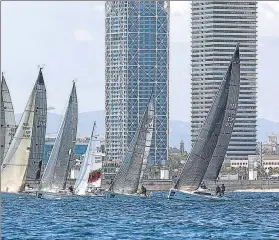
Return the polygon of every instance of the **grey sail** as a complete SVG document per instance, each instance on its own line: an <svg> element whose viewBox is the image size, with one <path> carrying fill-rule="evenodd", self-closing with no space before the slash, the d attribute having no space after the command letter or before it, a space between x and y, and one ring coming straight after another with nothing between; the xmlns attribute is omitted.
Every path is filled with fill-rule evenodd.
<svg viewBox="0 0 279 240"><path fill-rule="evenodd" d="M240 87L240 69L239 50L238 46L233 57L232 63L232 67L230 72L228 72L226 77L230 77L230 86L228 95L227 106L224 118L224 122L218 142L204 177L204 180L210 180L214 181L217 179L221 169L232 134L236 118L238 103Z"/></svg>
<svg viewBox="0 0 279 240"><path fill-rule="evenodd" d="M239 81L237 87L237 81L232 79L237 76L237 69L239 69L239 56L237 60L234 58L239 55L239 48L237 45L233 59L230 63L226 73L218 91L213 102L203 126L187 160L179 177L175 185L176 189L187 191L191 191L195 190L199 187L202 180L207 170L209 164L217 145L220 136L222 132L222 130L225 131L223 126L227 124L225 121L225 115L228 121L232 106L227 104L232 102L233 100L228 98L233 96L231 94L237 94L236 88L239 88ZM238 100L238 97L234 97L234 99Z"/></svg>
<svg viewBox="0 0 279 240"><path fill-rule="evenodd" d="M29 158L25 179L25 184L32 188L38 187L41 177L41 169L44 150L45 140L46 127L47 117L47 103L46 90L43 76L42 69L40 69L35 88L36 88L36 92L35 105L36 107L34 115L33 130L32 132L31 143Z"/></svg>
<svg viewBox="0 0 279 240"><path fill-rule="evenodd" d="M78 117L78 107L76 89L74 82L73 85L69 100L65 114L63 119L57 136L51 154L41 181L41 189L45 191L52 191L56 192L64 188L68 176L70 160L71 160L76 140L77 127Z"/></svg>
<svg viewBox="0 0 279 240"><path fill-rule="evenodd" d="M120 193L133 194L137 192L139 184L144 158L146 158L146 152L149 152L150 147L148 142L150 142L150 135L153 131L154 113L154 102L153 97L148 104L144 112L141 120L138 126L137 130L125 155L123 162L112 183L110 187L110 190L116 193Z"/></svg>
<svg viewBox="0 0 279 240"><path fill-rule="evenodd" d="M2 162L11 144L14 135L16 130L16 124L13 106L11 99L10 93L6 82L3 74L2 73L1 90L1 147L0 152L1 150L1 160L0 164L2 164Z"/></svg>

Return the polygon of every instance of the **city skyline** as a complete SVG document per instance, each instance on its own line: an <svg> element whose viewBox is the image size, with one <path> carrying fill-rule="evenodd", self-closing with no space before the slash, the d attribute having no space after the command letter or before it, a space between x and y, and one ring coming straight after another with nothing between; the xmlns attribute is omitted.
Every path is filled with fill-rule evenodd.
<svg viewBox="0 0 279 240"><path fill-rule="evenodd" d="M222 80L227 69L227 64L231 59L233 50L238 42L239 43L240 61L240 92L239 96L236 120L229 146L226 153L226 161L248 159L248 155L253 155L256 151L257 99L257 1L228 2L206 1L192 2L192 79L191 83L192 87L191 116L191 127L192 145L196 142L200 130L203 125L209 111L215 95L219 88Z"/></svg>
<svg viewBox="0 0 279 240"><path fill-rule="evenodd" d="M11 92L12 99L14 104L15 112L22 112L28 96L36 79L38 69L35 67L39 64L45 63L44 75L48 92L49 105L56 108L53 112L61 114L64 110L68 92L71 87L72 79L77 78L77 88L81 112L104 109L104 57L105 53L104 42L104 16L104 2L98 2L67 2L39 2L35 3L21 2L2 2L2 9L2 69L5 73L6 79ZM171 2L170 33L170 119L190 121L190 14L189 2ZM277 2L259 2L259 60L258 107L259 117L278 122L279 112L271 108L277 96L278 86L275 56L279 54L279 32L276 27L279 23L279 6ZM59 89L59 98L56 97ZM21 81L25 82L19 87Z"/></svg>
<svg viewBox="0 0 279 240"><path fill-rule="evenodd" d="M150 153L148 157L148 163L163 163L167 161L168 157L169 113L169 2L165 1L118 1L114 2L106 2L106 44L106 56L105 60L106 64L105 90L106 106L106 117L105 121L106 129L106 157L110 160L122 160L135 135L145 109L152 93L154 98L155 112L153 136L151 142Z"/></svg>

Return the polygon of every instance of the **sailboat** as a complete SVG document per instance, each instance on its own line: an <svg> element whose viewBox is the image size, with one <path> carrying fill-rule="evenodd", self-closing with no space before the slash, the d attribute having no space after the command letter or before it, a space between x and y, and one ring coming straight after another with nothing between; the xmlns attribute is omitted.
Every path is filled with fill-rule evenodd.
<svg viewBox="0 0 279 240"><path fill-rule="evenodd" d="M144 112L135 134L124 157L124 161L121 165L119 170L115 176L108 190L107 198L112 198L118 195L137 195L137 194L141 180L143 168L149 154L151 141L154 129L153 130L154 124L155 111L154 106L154 100L152 96Z"/></svg>
<svg viewBox="0 0 279 240"><path fill-rule="evenodd" d="M185 199L191 195L215 198L215 194L208 189L199 187L205 175L209 165L212 159L212 166L216 165L216 159L224 158L234 126L237 111L240 85L240 69L239 44L237 44L234 54L218 91L213 102L203 126L187 160L173 189L170 189L168 197L171 198Z"/></svg>
<svg viewBox="0 0 279 240"><path fill-rule="evenodd" d="M70 170L72 162L73 155L73 151L75 146L77 130L78 116L78 106L76 90L75 83L73 85L67 107L64 117L61 124L52 150L49 159L42 177L39 190L36 196L43 198L50 198L55 197L61 195L65 195L72 194L66 190L66 185Z"/></svg>
<svg viewBox="0 0 279 240"><path fill-rule="evenodd" d="M79 174L74 186L74 193L77 195L86 195L95 196L100 197L98 196L104 197L103 191L100 189L101 185L102 162L102 152L100 146L100 141L97 134L95 134L96 130L96 122L94 122L93 128L88 146L81 166Z"/></svg>
<svg viewBox="0 0 279 240"><path fill-rule="evenodd" d="M29 192L33 192L37 191L40 183L41 177L42 162L43 158L45 142L46 127L47 119L47 102L46 89L44 84L44 80L42 72L42 67L40 69L37 81L39 83L36 87L36 93L34 118L32 136L31 134L32 143L30 148L30 152L28 164L26 171L25 178L25 187L24 192L28 193Z"/></svg>
<svg viewBox="0 0 279 240"><path fill-rule="evenodd" d="M1 135L0 156L0 165L1 165L10 146L14 135L16 130L16 124L13 106L11 99L10 93L3 73L2 72L1 91Z"/></svg>
<svg viewBox="0 0 279 240"><path fill-rule="evenodd" d="M45 86L43 78L40 77L42 73L40 68L39 76L37 80L30 96L24 112L21 119L11 144L6 154L3 162L1 168L1 192L9 192L16 193L21 192L24 188L27 168L34 154L37 159L42 159L43 155L42 152L33 152L37 149L33 146L44 140L39 138L45 138L45 135L34 135L38 132L37 128L42 128L42 131L45 132L46 124L46 119L44 120L37 116L39 109L43 109L46 113L46 98L45 96L43 101L38 100L42 95L39 93L42 89L42 94L46 96Z"/></svg>

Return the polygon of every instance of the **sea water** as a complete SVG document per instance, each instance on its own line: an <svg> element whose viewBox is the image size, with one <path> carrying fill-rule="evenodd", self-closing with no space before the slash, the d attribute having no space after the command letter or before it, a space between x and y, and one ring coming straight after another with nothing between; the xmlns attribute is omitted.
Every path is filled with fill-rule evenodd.
<svg viewBox="0 0 279 240"><path fill-rule="evenodd" d="M53 200L40 199L30 196L6 194L2 194L2 239L53 239L57 240L62 239L126 239L218 239L265 239L270 240L279 238L279 193L227 193L227 200L210 200L202 198L198 201L186 200L188 201L171 200L166 198L166 193L158 193L152 198L142 198L126 197L115 199L108 199L89 197L72 197Z"/></svg>

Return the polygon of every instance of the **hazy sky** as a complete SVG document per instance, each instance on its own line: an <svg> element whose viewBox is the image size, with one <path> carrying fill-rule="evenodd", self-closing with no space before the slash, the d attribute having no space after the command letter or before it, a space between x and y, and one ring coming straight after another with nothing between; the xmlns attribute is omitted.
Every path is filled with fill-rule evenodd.
<svg viewBox="0 0 279 240"><path fill-rule="evenodd" d="M47 88L48 100L48 105L56 108L52 112L60 113L64 111L73 79L77 79L77 87L79 102L79 111L81 112L104 109L104 65L105 45L104 2L48 2L44 1L36 2L6 2L1 2L1 70L5 72L6 79L11 92L15 112L22 112L24 108L38 73L38 64L45 64L44 73ZM258 17L258 44L258 116L267 119L279 122L279 16L279 2L265 2L259 2ZM175 1L171 3L170 32L170 119L190 121L190 2Z"/></svg>

